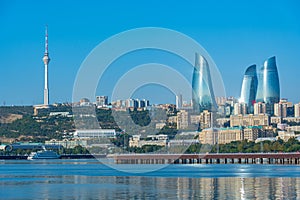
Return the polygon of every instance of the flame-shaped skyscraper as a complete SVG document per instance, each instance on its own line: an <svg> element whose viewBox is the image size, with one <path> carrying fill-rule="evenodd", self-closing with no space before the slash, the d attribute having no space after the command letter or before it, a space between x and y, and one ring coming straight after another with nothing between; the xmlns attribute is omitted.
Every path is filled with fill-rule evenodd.
<svg viewBox="0 0 300 200"><path fill-rule="evenodd" d="M240 103L244 103L247 104L249 114L253 112L253 105L255 101L257 92L257 88L258 82L256 70L256 65L252 65L248 67L245 72L242 84L240 100L239 101Z"/></svg>
<svg viewBox="0 0 300 200"><path fill-rule="evenodd" d="M44 87L44 105L48 105L49 103L49 94L48 77L48 65L50 61L50 59L48 51L48 28L46 25L45 34L45 51L43 59L45 69L44 76L44 82L45 80Z"/></svg>
<svg viewBox="0 0 300 200"><path fill-rule="evenodd" d="M279 78L278 71L277 69L275 56L272 57L266 60L261 68L258 72L258 86L256 100L258 102L263 102L267 104L267 112L271 114L273 114L273 107L274 103L278 103L280 98L280 91Z"/></svg>
<svg viewBox="0 0 300 200"><path fill-rule="evenodd" d="M193 91L192 95L193 109L196 111L201 111L205 110L214 111L216 110L217 106L215 99L212 83L210 71L208 62L207 61L203 56L196 53L195 56L195 63L193 75L192 86Z"/></svg>

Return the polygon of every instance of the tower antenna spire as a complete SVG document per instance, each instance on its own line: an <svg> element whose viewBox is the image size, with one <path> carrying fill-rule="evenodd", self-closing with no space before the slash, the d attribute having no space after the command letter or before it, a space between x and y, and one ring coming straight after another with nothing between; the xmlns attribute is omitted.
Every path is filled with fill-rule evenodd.
<svg viewBox="0 0 300 200"><path fill-rule="evenodd" d="M45 30L45 54L48 54L48 25L46 25Z"/></svg>

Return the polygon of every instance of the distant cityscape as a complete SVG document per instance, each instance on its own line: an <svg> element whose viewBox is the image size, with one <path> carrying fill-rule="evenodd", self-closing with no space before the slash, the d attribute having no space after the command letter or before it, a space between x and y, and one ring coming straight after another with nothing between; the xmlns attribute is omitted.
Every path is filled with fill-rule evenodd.
<svg viewBox="0 0 300 200"><path fill-rule="evenodd" d="M45 51L43 59L45 68L44 77L44 103L40 105L33 105L33 119L37 122L41 122L47 117L58 116L64 118L80 117L80 119L84 118L95 117L94 114L86 113L83 115L73 112L69 109L60 110L61 107L77 108L94 107L99 110L105 110L117 112L142 113L143 117L136 118L147 122L147 115L154 110L161 110L168 118L157 118L153 120L154 124L154 129L149 129L143 121L144 127L135 130L130 127L126 127L126 133L129 134L127 147L140 147L147 145L168 147L175 146L197 144L208 144L213 145L230 143L234 141L242 141L246 140L251 142L270 141L282 140L287 141L291 138L300 139L300 103L294 104L286 99L280 97L280 91L279 76L277 68L275 56L268 58L258 70L256 65L249 66L245 71L241 87L240 98L230 97L215 97L210 68L206 58L195 52L195 62L192 81L192 100L185 100L182 94L176 94L176 105L168 104L151 105L149 99L121 99L109 102L109 96L96 96L96 102L91 102L88 98L83 98L78 102L49 105L48 68L50 60L48 49L48 31L46 26L45 41ZM125 132L125 128L121 128L110 121L103 124L109 128L98 129L100 127L88 128L72 127L63 131L64 140L53 139L44 142L48 145L61 145L65 147L74 147L79 144L83 146L91 146L95 145L90 141L96 138L102 138L115 139L120 135ZM168 134L158 131L156 133L152 130L163 130L165 129L174 131ZM106 143L101 146L107 148L112 145ZM15 120L22 119L22 116L16 116ZM102 117L97 117L99 121L100 125ZM6 123L6 119L2 119L2 123ZM125 127L131 123L125 122ZM121 144L125 147L125 141ZM175 137L173 133L177 133Z"/></svg>
<svg viewBox="0 0 300 200"><path fill-rule="evenodd" d="M214 97L209 68L208 64L204 57L196 53L195 66L193 77L193 98L190 102L184 101L181 94L176 95L176 105L169 104L163 105L152 105L169 110L176 109L176 115L168 117L167 122L162 121L157 124L161 128L169 124L176 124L177 129L183 131L199 131L199 142L206 144L225 144L234 141L240 141L244 140L253 141L258 141L267 140L274 141L279 138L286 141L292 137L296 137L300 130L300 103L294 105L286 99L280 99L280 88L275 56L266 60L257 73L256 69L256 65L252 65L246 69L241 88L241 94L240 98L228 97ZM118 100L108 104L108 96L97 96L95 104L99 109L107 108L120 111L128 109L133 110L146 110L151 108L148 100L131 99L123 100ZM134 135L131 141L131 146L141 146L141 144L155 144L152 142L140 143L141 138L140 135ZM169 137L160 135L156 137L157 144L162 144L160 140L163 140L166 146ZM80 103L81 106L90 103L87 99L83 99Z"/></svg>
<svg viewBox="0 0 300 200"><path fill-rule="evenodd" d="M149 99L133 99L117 100L109 103L108 96L96 96L96 102L90 102L88 98L83 98L77 103L70 104L74 107L94 106L98 109L112 110L117 111L148 111L154 108L165 110L168 117L166 120L157 120L155 123L155 129L162 129L165 127L172 127L178 130L181 139L176 139L170 140L169 136L164 134L158 134L142 135L137 131L130 132L132 135L128 143L129 147L142 147L146 145L150 145L165 146L195 144L199 143L204 144L226 144L235 141L249 141L258 142L267 140L274 141L280 139L287 141L291 138L295 138L300 139L297 134L300 133L300 103L294 105L286 99L280 97L280 92L279 77L277 69L275 56L271 57L265 61L262 67L257 72L256 65L249 66L245 71L241 88L241 94L239 98L229 97L215 97L208 63L202 55L196 53L192 84L192 100L186 101L181 94L176 95L176 105L170 104L151 105ZM86 130L79 134L74 134L82 138L95 137L105 137L106 134L108 138L115 137L117 133L108 129L106 130ZM42 106L35 106L36 114L40 108L45 108Z"/></svg>

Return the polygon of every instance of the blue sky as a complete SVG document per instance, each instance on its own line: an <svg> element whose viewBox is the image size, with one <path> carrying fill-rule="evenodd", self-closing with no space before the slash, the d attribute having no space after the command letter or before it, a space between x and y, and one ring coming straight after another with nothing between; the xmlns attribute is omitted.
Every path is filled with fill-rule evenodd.
<svg viewBox="0 0 300 200"><path fill-rule="evenodd" d="M262 65L264 60L274 55L276 56L281 88L281 96L295 102L300 102L300 95L298 91L300 68L298 59L300 55L300 1L187 1L69 1L23 1L1 0L0 5L0 94L0 105L36 104L43 103L43 72L44 32L45 24L49 25L49 50L51 60L49 66L50 92L50 103L71 101L73 84L81 64L85 58L99 43L113 35L126 30L141 27L162 27L172 29L183 33L193 38L203 46L214 60L222 75L227 95L239 97L242 78L245 68L252 64ZM162 95L162 99L156 99L154 103L166 102L170 100ZM103 91L99 90L99 95L104 95Z"/></svg>

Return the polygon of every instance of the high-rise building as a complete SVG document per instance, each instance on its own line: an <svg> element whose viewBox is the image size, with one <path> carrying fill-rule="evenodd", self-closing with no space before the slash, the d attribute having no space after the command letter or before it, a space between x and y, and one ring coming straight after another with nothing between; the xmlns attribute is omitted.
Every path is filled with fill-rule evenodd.
<svg viewBox="0 0 300 200"><path fill-rule="evenodd" d="M108 96L96 96L96 105L100 107L103 107L108 105Z"/></svg>
<svg viewBox="0 0 300 200"><path fill-rule="evenodd" d="M294 106L294 116L296 117L300 117L300 103L296 104Z"/></svg>
<svg viewBox="0 0 300 200"><path fill-rule="evenodd" d="M143 99L142 100L136 99L136 100L138 104L138 108L144 108L149 106L150 104L149 105L149 100Z"/></svg>
<svg viewBox="0 0 300 200"><path fill-rule="evenodd" d="M180 94L178 95L176 95L176 108L178 109L182 108L183 102L182 95Z"/></svg>
<svg viewBox="0 0 300 200"><path fill-rule="evenodd" d="M278 117L287 117L287 103L283 102L278 102L280 103L275 103L274 106L274 115Z"/></svg>
<svg viewBox="0 0 300 200"><path fill-rule="evenodd" d="M146 107L150 106L150 104L149 100L143 99L145 106Z"/></svg>
<svg viewBox="0 0 300 200"><path fill-rule="evenodd" d="M125 102L126 109L127 108L138 108L138 101L134 99L127 99Z"/></svg>
<svg viewBox="0 0 300 200"><path fill-rule="evenodd" d="M196 112L202 111L204 110L215 111L216 109L217 108L213 89L212 84L210 72L209 65L205 58L197 53L195 55L195 63L193 75L192 86L193 90L192 97L193 107Z"/></svg>
<svg viewBox="0 0 300 200"><path fill-rule="evenodd" d="M48 65L50 61L50 59L48 51L48 28L46 25L45 34L45 51L43 59L44 64L45 68L44 75L44 105L49 105L49 94L48 77Z"/></svg>
<svg viewBox="0 0 300 200"><path fill-rule="evenodd" d="M225 97L216 97L216 101L217 105L225 105L227 100L227 98Z"/></svg>
<svg viewBox="0 0 300 200"><path fill-rule="evenodd" d="M279 78L276 63L275 56L272 57L265 61L263 66L258 72L258 84L256 100L258 102L262 102L266 103L267 107L267 113L272 114L273 114L274 110L274 103L278 103L280 98L280 91Z"/></svg>
<svg viewBox="0 0 300 200"><path fill-rule="evenodd" d="M200 128L202 129L211 127L212 129L213 125L213 113L208 111L209 110L204 110L204 111L200 113Z"/></svg>
<svg viewBox="0 0 300 200"><path fill-rule="evenodd" d="M147 106L145 106L145 101L143 100L141 100L137 99L138 105L139 108L143 108Z"/></svg>
<svg viewBox="0 0 300 200"><path fill-rule="evenodd" d="M177 114L177 129L185 129L189 127L189 113L185 110L180 110Z"/></svg>
<svg viewBox="0 0 300 200"><path fill-rule="evenodd" d="M234 115L245 114L247 114L247 108L248 108L246 103L235 103L234 106Z"/></svg>
<svg viewBox="0 0 300 200"><path fill-rule="evenodd" d="M265 114L267 110L266 109L266 104L261 102L257 102L259 103L255 103L254 106L254 114L256 115L261 114Z"/></svg>
<svg viewBox="0 0 300 200"><path fill-rule="evenodd" d="M248 105L248 111L249 113L253 113L253 105L255 102L256 95L258 82L256 70L256 65L252 65L246 69L243 80L242 84L240 100L239 101L240 103L244 103Z"/></svg>

